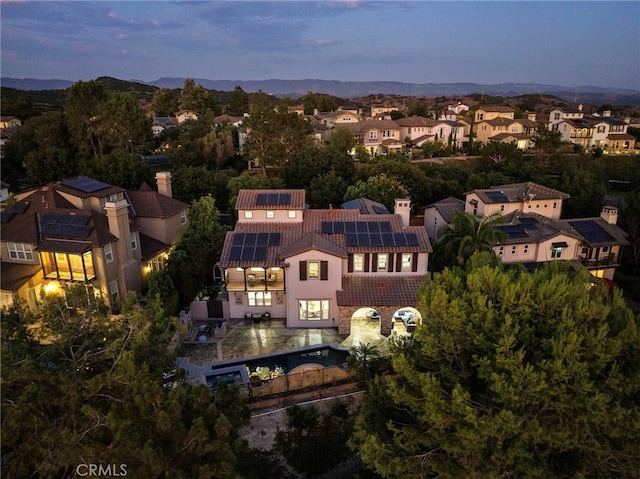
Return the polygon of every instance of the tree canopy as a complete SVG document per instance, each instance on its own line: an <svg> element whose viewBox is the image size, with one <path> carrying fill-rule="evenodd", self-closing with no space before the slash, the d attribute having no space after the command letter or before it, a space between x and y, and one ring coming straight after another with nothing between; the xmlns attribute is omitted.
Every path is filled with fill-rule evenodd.
<svg viewBox="0 0 640 479"><path fill-rule="evenodd" d="M532 478L637 477L637 465L640 461L640 351L637 319L625 305L620 291L589 283L587 271L572 272L566 264L555 262L531 274L519 268L509 269L482 253L471 258L465 269L455 268L434 275L420 293L419 308L424 322L416 328L413 340L399 347L392 359L396 375L374 382L363 400L352 444L364 462L386 478Z"/></svg>

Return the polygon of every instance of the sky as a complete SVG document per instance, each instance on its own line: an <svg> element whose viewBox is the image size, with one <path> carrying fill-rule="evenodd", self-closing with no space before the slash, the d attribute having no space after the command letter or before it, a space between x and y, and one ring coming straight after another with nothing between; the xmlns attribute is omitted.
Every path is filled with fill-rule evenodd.
<svg viewBox="0 0 640 479"><path fill-rule="evenodd" d="M163 77L185 77L215 80L315 79L349 81L396 81L408 83L540 83L573 87L589 85L640 90L640 2L636 0L619 2L459 1L289 1L283 2L261 1L22 1L0 0L0 74L5 77L46 79L89 80L102 76L150 81Z"/></svg>

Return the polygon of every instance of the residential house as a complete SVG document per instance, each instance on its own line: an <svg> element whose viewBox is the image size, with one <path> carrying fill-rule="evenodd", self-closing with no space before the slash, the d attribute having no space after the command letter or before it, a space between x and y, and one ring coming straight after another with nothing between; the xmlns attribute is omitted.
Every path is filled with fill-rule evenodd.
<svg viewBox="0 0 640 479"><path fill-rule="evenodd" d="M580 145L585 149L596 148L601 148L607 153L628 153L634 151L636 141L635 137L627 133L628 123L622 119L612 118L607 111L603 116L597 115L588 115L578 119L566 118L562 119L552 126L556 131L560 132L562 141Z"/></svg>
<svg viewBox="0 0 640 479"><path fill-rule="evenodd" d="M16 130L22 125L21 120L13 116L0 116L0 129L12 131Z"/></svg>
<svg viewBox="0 0 640 479"><path fill-rule="evenodd" d="M536 121L529 119L515 119L503 117L497 117L487 120L482 120L474 124L475 137L476 141L485 144L493 141L498 142L510 143L515 142L518 148L524 151L533 145L532 140L538 125Z"/></svg>
<svg viewBox="0 0 640 479"><path fill-rule="evenodd" d="M549 115L549 129L552 129L556 125L562 121L567 119L571 120L582 119L584 116L583 106L584 105L580 104L575 107L567 107L559 108L552 110Z"/></svg>
<svg viewBox="0 0 640 479"><path fill-rule="evenodd" d="M330 112L322 112L314 111L313 117L315 122L331 127L343 126L353 124L360 122L360 117L358 113L351 110L340 110Z"/></svg>
<svg viewBox="0 0 640 479"><path fill-rule="evenodd" d="M491 119L499 118L514 119L515 113L514 109L508 106L496 105L491 106L487 106L479 107L475 112L475 119L474 123L478 123L482 121L493 120Z"/></svg>
<svg viewBox="0 0 640 479"><path fill-rule="evenodd" d="M176 114L176 120L178 124L182 124L184 122L188 120L194 120L194 121L198 119L198 115L196 112L189 110L182 110Z"/></svg>
<svg viewBox="0 0 640 479"><path fill-rule="evenodd" d="M152 132L154 136L158 136L163 131L167 128L175 126L178 124L177 120L173 117L154 117L152 124Z"/></svg>
<svg viewBox="0 0 640 479"><path fill-rule="evenodd" d="M516 262L532 268L547 261L558 260L572 261L587 268L593 276L611 280L618 265L622 247L629 244L626 233L617 226L617 206L604 206L600 218L584 218L560 219L563 200L569 198L568 194L534 183L500 185L485 189L478 189L466 193L465 201L452 198L447 198L426 207L424 221L425 229L431 238L435 238L438 230L442 225L450 224L456 212L462 210L474 214L488 216L495 213L504 215L504 223L498 226L505 234L506 239L493 247L494 252L506 263Z"/></svg>
<svg viewBox="0 0 640 479"><path fill-rule="evenodd" d="M350 130L354 134L357 144L363 145L367 150L371 156L384 155L394 152L399 152L403 150L406 144L401 137L399 124L392 120L368 120L352 124L346 123L342 125Z"/></svg>
<svg viewBox="0 0 640 479"><path fill-rule="evenodd" d="M234 232L227 233L219 264L224 271L224 278L229 295L228 314L230 318L259 318L266 313L272 318L285 318L287 327L308 328L324 328L337 327L341 334L350 334L352 315L362 307L376 308L381 313L381 332L388 335L392 327L392 314L400 307L415 307L419 288L426 275L431 244L422 226L409 226L410 200L397 200L395 214L362 214L356 209L305 209L305 190L285 190L240 190L235 208L239 214Z"/></svg>
<svg viewBox="0 0 640 479"><path fill-rule="evenodd" d="M384 204L371 200L367 198L362 197L343 203L341 206L342 209L357 209L362 215L371 214L390 214L390 213Z"/></svg>
<svg viewBox="0 0 640 479"><path fill-rule="evenodd" d="M434 120L428 119L424 117L414 115L414 116L406 118L401 118L395 121L400 128L400 139L405 141L408 139L416 146L420 146L427 141L434 141L435 137L433 129L438 123Z"/></svg>
<svg viewBox="0 0 640 479"><path fill-rule="evenodd" d="M2 281L3 305L15 304L18 299L32 309L36 308L42 293L61 292L65 283L91 284L113 309L118 298L124 298L129 291L140 292L144 286L146 275L161 263L187 227L187 204L171 198L171 174L159 171L156 176L159 192L155 192L146 187L139 191L131 191L86 177L78 177L50 183L17 196L18 202L2 212L2 236L0 244L0 255L2 262Z"/></svg>

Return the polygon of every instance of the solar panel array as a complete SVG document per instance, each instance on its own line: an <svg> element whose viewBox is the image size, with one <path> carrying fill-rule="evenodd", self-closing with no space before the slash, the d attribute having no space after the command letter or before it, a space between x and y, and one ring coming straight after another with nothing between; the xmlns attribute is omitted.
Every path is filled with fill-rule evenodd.
<svg viewBox="0 0 640 479"><path fill-rule="evenodd" d="M615 241L614 237L593 220L588 220L586 221L569 221L572 227L573 227L592 244L611 242Z"/></svg>
<svg viewBox="0 0 640 479"><path fill-rule="evenodd" d="M256 205L290 205L291 201L291 193L258 193L256 197Z"/></svg>
<svg viewBox="0 0 640 479"><path fill-rule="evenodd" d="M237 245L235 246L231 246L229 257L230 260L257 261L262 261L266 260L267 256L267 246L245 246Z"/></svg>
<svg viewBox="0 0 640 479"><path fill-rule="evenodd" d="M417 235L414 233L346 233L346 246L382 246L386 247L397 246L419 246Z"/></svg>
<svg viewBox="0 0 640 479"><path fill-rule="evenodd" d="M487 191L489 192L485 192L486 196L490 199L495 202L508 202L509 200L507 196L502 192L498 191Z"/></svg>
<svg viewBox="0 0 640 479"><path fill-rule="evenodd" d="M232 241L232 246L280 246L281 232L265 233L234 233Z"/></svg>
<svg viewBox="0 0 640 479"><path fill-rule="evenodd" d="M85 177L78 177L61 183L66 186L71 187L84 192L88 193L92 193L108 187L111 185L91 178Z"/></svg>
<svg viewBox="0 0 640 479"><path fill-rule="evenodd" d="M499 228L507 235L509 239L516 239L527 238L528 234L525 229L524 225L506 225Z"/></svg>
<svg viewBox="0 0 640 479"><path fill-rule="evenodd" d="M88 224L90 218L87 216L64 214L53 214L49 213L42 216L41 220L41 233L49 235L68 236L80 238L85 238L91 233L92 229Z"/></svg>
<svg viewBox="0 0 640 479"><path fill-rule="evenodd" d="M334 234L357 233L392 233L391 223L387 221L373 222L336 221L332 222L326 221L321 224L322 234Z"/></svg>

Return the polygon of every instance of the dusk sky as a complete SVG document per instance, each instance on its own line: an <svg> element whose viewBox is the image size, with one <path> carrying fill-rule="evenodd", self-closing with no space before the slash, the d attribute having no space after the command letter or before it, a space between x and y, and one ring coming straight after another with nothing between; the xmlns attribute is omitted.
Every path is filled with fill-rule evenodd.
<svg viewBox="0 0 640 479"><path fill-rule="evenodd" d="M1 24L1 76L19 78L89 80L102 76L150 81L163 77L186 77L216 80L313 79L352 81L397 81L411 83L471 82L489 84L510 82L555 84L569 87L586 85L640 89L640 1L611 2L552 2L308 1L297 2L243 1L224 2L114 1L0 1Z"/></svg>

